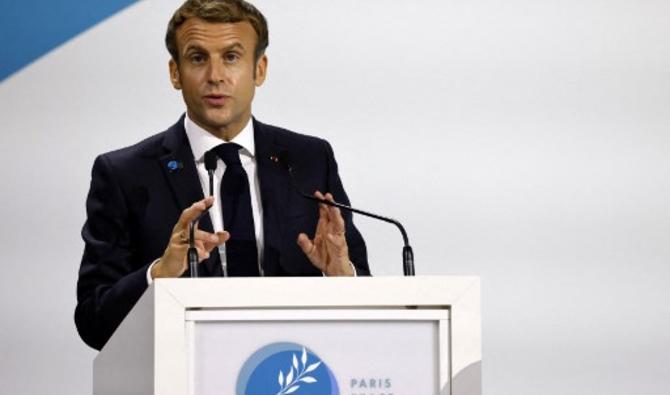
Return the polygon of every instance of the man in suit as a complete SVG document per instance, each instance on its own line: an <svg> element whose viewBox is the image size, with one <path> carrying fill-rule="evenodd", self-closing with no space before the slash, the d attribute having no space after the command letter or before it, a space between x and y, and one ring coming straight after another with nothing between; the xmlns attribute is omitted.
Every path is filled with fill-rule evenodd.
<svg viewBox="0 0 670 395"><path fill-rule="evenodd" d="M200 276L345 276L369 274L364 240L353 224L351 214L307 200L296 191L284 162L289 157L295 184L320 198L348 203L331 147L326 141L261 123L252 117L251 109L255 88L261 86L266 78L268 34L265 18L256 8L242 0L187 0L175 13L168 26L166 44L171 55L169 66L171 84L182 93L188 111L172 127L133 146L99 156L94 163L87 205L87 221L82 231L85 247L79 275L75 321L82 339L93 348L100 350L154 278L188 276L187 256L189 224L205 212L195 236ZM216 162L214 195L209 197L205 156L216 152Z"/></svg>

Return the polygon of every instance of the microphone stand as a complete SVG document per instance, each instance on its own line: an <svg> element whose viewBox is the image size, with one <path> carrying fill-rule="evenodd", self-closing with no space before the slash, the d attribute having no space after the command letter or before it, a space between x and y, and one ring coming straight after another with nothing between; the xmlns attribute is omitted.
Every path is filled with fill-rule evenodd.
<svg viewBox="0 0 670 395"><path fill-rule="evenodd" d="M192 221L189 225L189 247L187 253L187 257L189 265L191 278L195 278L199 277L198 272L198 264L199 258L197 250L194 243L195 239L195 228L198 222L202 215L200 215L196 220Z"/></svg>

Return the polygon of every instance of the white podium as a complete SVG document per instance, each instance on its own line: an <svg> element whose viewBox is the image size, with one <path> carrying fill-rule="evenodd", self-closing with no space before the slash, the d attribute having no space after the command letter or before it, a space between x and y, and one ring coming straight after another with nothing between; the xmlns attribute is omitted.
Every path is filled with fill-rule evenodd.
<svg viewBox="0 0 670 395"><path fill-rule="evenodd" d="M477 395L481 394L481 335L479 278L475 277L420 276L412 277L310 278L223 278L158 280L147 290L94 361L94 395L138 394L183 395L308 395Z"/></svg>

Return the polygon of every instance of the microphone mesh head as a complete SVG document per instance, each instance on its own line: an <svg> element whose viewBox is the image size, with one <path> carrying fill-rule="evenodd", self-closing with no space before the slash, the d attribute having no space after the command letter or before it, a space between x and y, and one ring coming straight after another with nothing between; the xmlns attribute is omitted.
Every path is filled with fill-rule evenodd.
<svg viewBox="0 0 670 395"><path fill-rule="evenodd" d="M216 170L217 166L218 157L216 153L212 150L205 152L204 159L205 163L205 167L207 171L212 171Z"/></svg>

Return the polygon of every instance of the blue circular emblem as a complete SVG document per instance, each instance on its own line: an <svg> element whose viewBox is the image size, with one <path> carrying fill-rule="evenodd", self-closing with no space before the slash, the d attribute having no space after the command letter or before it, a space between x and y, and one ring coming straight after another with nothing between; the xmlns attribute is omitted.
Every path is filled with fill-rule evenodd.
<svg viewBox="0 0 670 395"><path fill-rule="evenodd" d="M172 171L179 169L179 162L174 160L172 160L167 163L167 165L168 169Z"/></svg>
<svg viewBox="0 0 670 395"><path fill-rule="evenodd" d="M315 354L304 346L294 343L282 342L284 343L273 343L263 347L250 356L243 365L237 380L236 395L286 395L290 394L301 395L341 395L335 378L329 367Z"/></svg>

